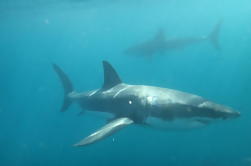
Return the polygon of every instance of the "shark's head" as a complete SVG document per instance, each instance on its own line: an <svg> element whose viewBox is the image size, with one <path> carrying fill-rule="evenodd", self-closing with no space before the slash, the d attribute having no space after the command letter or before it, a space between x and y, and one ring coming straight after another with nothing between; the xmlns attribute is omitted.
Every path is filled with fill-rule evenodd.
<svg viewBox="0 0 251 166"><path fill-rule="evenodd" d="M156 100L155 102L151 102L149 108L151 109L150 113L155 118L148 118L146 123L154 127L165 129L187 129L203 127L207 125L225 120L228 120L238 118L240 115L240 113L227 106L221 105L208 101L204 100L201 104L194 104L164 103L164 101L160 101Z"/></svg>
<svg viewBox="0 0 251 166"><path fill-rule="evenodd" d="M203 115L204 116L213 119L224 119L222 120L238 118L240 116L240 112L236 111L233 109L227 106L222 105L214 103L209 101L206 101L198 105L198 108L200 108L201 112Z"/></svg>
<svg viewBox="0 0 251 166"><path fill-rule="evenodd" d="M240 113L227 106L222 105L209 101L197 96L180 93L178 93L180 97L175 100L175 91L166 96L170 96L174 97L171 99L167 97L162 97L158 96L154 97L148 97L146 101L147 106L150 110L150 114L154 117L158 118L166 122L166 125L169 125L170 123L185 122L182 128L194 128L217 122L224 120L234 119L239 117ZM161 126L165 126L163 123ZM190 95L190 99L188 98Z"/></svg>

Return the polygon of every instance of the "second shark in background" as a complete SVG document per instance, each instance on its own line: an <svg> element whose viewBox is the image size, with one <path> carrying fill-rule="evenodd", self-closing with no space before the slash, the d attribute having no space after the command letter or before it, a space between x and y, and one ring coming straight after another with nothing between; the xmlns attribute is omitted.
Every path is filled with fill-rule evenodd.
<svg viewBox="0 0 251 166"><path fill-rule="evenodd" d="M165 52L170 50L179 49L198 43L206 41L210 41L214 47L214 48L218 50L220 49L219 42L219 34L221 27L222 21L219 21L209 35L206 36L194 37L181 38L166 40L165 35L163 30L159 30L158 32L153 39L143 42L137 45L131 47L126 50L125 53L131 55L138 55L147 57L152 56L159 53L165 53Z"/></svg>

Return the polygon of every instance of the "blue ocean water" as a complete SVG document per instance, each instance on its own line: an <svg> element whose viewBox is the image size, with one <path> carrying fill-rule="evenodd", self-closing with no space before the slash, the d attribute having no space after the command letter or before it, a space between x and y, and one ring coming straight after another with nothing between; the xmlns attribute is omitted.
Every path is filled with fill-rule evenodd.
<svg viewBox="0 0 251 166"><path fill-rule="evenodd" d="M251 51L250 47L251 39L251 2L247 0L236 1L232 0L108 0L90 0L18 1L1 0L0 5L0 72L1 76L0 89L0 166L58 165L62 166L77 165L110 165L126 165L219 166L240 166L251 165L251 113L250 109L251 105ZM72 145L106 123L106 119L99 115L87 112L80 116L76 115L82 110L76 105L72 105L66 113L59 112L63 96L63 89L57 77L52 68L51 64L56 63L61 66L71 79L77 91L86 91L101 87L103 83L103 77L102 60L108 60L115 68L124 82L132 84L142 84L158 86L176 89L200 95L213 101L233 107L241 112L241 117L234 120L225 121L202 128L184 131L159 131L135 125L130 126L100 142L86 147L77 148ZM207 41L151 57L128 56L123 53L129 47L138 43L152 38L158 29L164 29L167 39L183 37L207 35L219 20L223 20L219 40L222 49L217 50Z"/></svg>

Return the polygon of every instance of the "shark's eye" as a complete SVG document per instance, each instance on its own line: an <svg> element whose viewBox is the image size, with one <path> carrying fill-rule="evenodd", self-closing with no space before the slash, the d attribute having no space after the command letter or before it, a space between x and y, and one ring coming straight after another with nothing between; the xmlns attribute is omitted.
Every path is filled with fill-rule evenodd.
<svg viewBox="0 0 251 166"><path fill-rule="evenodd" d="M132 102L130 99L128 102L131 106Z"/></svg>

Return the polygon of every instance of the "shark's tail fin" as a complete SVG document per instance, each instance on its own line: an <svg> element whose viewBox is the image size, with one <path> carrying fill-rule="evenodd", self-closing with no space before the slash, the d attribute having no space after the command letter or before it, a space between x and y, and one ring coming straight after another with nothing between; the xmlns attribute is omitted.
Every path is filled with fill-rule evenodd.
<svg viewBox="0 0 251 166"><path fill-rule="evenodd" d="M212 32L208 35L208 39L209 39L214 47L218 50L220 50L219 39L219 35L221 27L221 25L223 21L221 19L215 26Z"/></svg>
<svg viewBox="0 0 251 166"><path fill-rule="evenodd" d="M54 64L53 65L54 71L56 72L59 78L60 79L64 89L64 99L63 104L60 111L62 112L66 111L69 106L71 105L72 101L69 97L68 95L72 92L73 92L73 86L69 78L68 77L58 65Z"/></svg>

